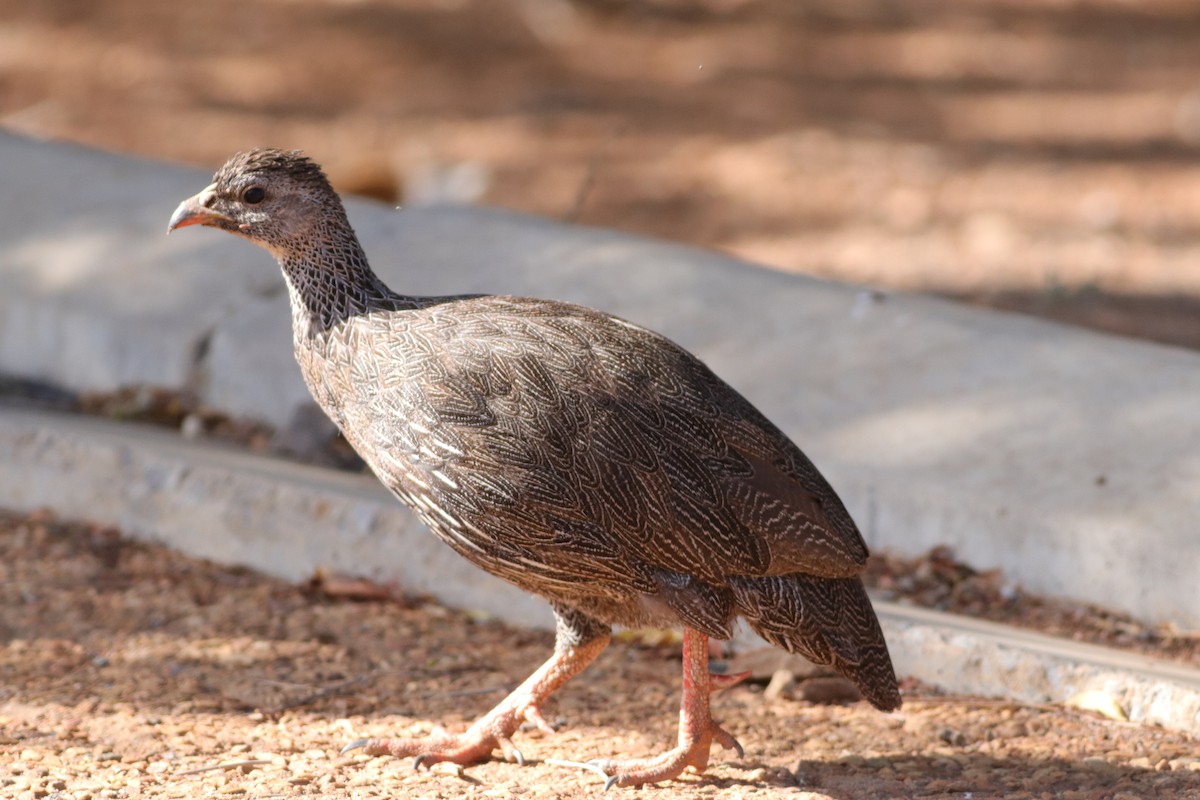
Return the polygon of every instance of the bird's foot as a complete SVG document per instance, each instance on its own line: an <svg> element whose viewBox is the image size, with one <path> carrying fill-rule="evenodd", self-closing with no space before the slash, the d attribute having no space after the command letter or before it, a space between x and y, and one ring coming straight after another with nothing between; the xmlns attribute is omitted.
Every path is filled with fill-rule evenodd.
<svg viewBox="0 0 1200 800"><path fill-rule="evenodd" d="M547 733L553 733L553 729L546 721L535 704L501 704L462 734L450 734L439 729L426 738L366 738L351 742L342 749L341 754L360 749L370 755L390 755L398 757L414 757L414 768L427 767L440 762L450 762L462 765L467 765L488 759L494 751L500 750L506 760L522 765L526 762L521 752L513 743L511 737L523 723L527 722Z"/></svg>
<svg viewBox="0 0 1200 800"><path fill-rule="evenodd" d="M498 748L507 760L524 765L524 757L511 740L512 735L526 722L546 733L554 732L541 713L540 706L552 692L581 670L601 652L609 641L609 635L605 634L587 640L582 643L557 649L553 656L501 702L463 733L455 735L439 730L425 738L373 738L353 741L341 750L342 754L359 748L371 755L391 755L401 757L415 757L414 766L418 768L441 762L450 762L466 765L487 759Z"/></svg>
<svg viewBox="0 0 1200 800"><path fill-rule="evenodd" d="M633 786L675 779L690 767L702 774L708 765L711 746L714 742L737 753L739 758L744 757L744 750L734 737L714 721L699 736L688 741L681 741L677 747L654 757L630 759L598 759L587 762L547 761L557 765L583 768L600 774L605 780L604 790L617 786Z"/></svg>
<svg viewBox="0 0 1200 800"><path fill-rule="evenodd" d="M733 686L748 677L749 673L712 675L708 671L707 637L689 628L685 628L683 642L683 681L678 742L676 747L656 757L633 759L603 759L577 765L604 775L606 790L614 785L631 786L674 779L690 767L700 774L707 768L711 746L715 743L737 752L739 758L744 756L743 747L711 716L710 693Z"/></svg>

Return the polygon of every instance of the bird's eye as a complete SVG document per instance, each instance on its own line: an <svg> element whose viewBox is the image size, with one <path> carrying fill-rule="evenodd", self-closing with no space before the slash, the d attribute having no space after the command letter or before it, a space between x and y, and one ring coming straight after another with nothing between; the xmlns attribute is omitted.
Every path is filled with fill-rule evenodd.
<svg viewBox="0 0 1200 800"><path fill-rule="evenodd" d="M246 189L243 193L242 198L245 203L253 205L260 203L265 199L265 190L259 186L253 186Z"/></svg>

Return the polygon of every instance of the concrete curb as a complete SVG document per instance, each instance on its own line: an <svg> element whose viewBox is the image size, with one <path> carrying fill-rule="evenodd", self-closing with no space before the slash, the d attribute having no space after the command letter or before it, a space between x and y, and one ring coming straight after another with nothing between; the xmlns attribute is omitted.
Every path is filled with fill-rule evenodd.
<svg viewBox="0 0 1200 800"><path fill-rule="evenodd" d="M1132 653L1061 639L982 620L876 601L876 605L898 673L915 677L949 692L1008 698L1025 703L1061 703L1085 692L1098 692L1112 699L1131 721L1200 733L1200 670Z"/></svg>
<svg viewBox="0 0 1200 800"><path fill-rule="evenodd" d="M0 505L21 509L49 507L62 514L117 525L135 537L162 542L192 555L249 567L289 580L304 580L321 566L398 584L406 591L431 595L452 606L480 609L509 623L550 628L553 621L544 603L472 567L433 537L371 477L291 464L206 443L189 442L167 432L87 418L0 408ZM1200 671L1140 656L1061 640L991 623L881 602L877 606L898 671L949 691L1009 698L1022 702L1061 702L1083 691L1101 691L1113 698L1133 721L1200 733Z"/></svg>
<svg viewBox="0 0 1200 800"><path fill-rule="evenodd" d="M212 444L190 442L169 433L145 427L85 418L0 409L0 505L21 509L48 507L61 514L117 526L133 537L162 542L187 554L227 564L241 564L290 581L304 581L320 568L363 576L383 583L398 583L406 592L433 595L449 605L470 609L502 609L506 620L525 625L549 625L553 619L544 604L497 579L476 570L437 540L371 476L350 474L279 461Z"/></svg>

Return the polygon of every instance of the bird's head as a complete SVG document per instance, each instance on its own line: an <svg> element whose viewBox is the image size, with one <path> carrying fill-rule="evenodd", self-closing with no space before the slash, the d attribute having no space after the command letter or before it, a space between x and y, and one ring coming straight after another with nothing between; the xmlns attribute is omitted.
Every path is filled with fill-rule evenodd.
<svg viewBox="0 0 1200 800"><path fill-rule="evenodd" d="M204 225L222 229L245 237L279 255L286 252L315 233L320 221L332 212L344 214L340 201L319 166L299 151L288 151L271 148L258 148L235 155L217 171L211 184L194 196L182 202L171 217L167 232L190 225Z"/></svg>

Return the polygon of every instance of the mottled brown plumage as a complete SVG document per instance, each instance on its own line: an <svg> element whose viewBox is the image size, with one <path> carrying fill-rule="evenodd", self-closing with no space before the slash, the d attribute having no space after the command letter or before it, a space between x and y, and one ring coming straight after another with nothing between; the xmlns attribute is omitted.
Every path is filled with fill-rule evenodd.
<svg viewBox="0 0 1200 800"><path fill-rule="evenodd" d="M245 236L273 252L283 269L291 298L296 356L312 394L386 486L417 513L437 536L474 564L550 601L560 622L555 657L525 685L464 735L431 740L383 740L367 743L371 751L421 755L424 761L478 759L498 746L512 752L508 738L522 718L539 722L538 703L603 649L611 624L685 626L693 654L702 636L728 638L739 615L769 641L843 673L880 709L895 709L901 702L884 640L860 579L868 550L841 501L813 465L785 435L695 357L662 336L602 312L562 302L501 296L413 297L392 293L371 271L337 197L316 164L295 152L256 150L231 158L205 190L179 207L171 228L200 222ZM701 690L685 680L685 709L697 720L678 748L658 758L602 765L622 784L671 778L686 766L705 767L710 742L737 745L708 715L707 677Z"/></svg>

